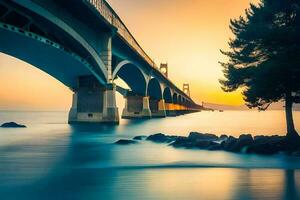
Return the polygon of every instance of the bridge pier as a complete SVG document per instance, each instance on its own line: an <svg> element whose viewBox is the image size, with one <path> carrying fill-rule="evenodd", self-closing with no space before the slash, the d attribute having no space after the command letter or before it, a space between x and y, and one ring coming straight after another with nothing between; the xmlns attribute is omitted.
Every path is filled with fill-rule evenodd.
<svg viewBox="0 0 300 200"><path fill-rule="evenodd" d="M166 117L166 113L165 102L162 98L162 100L151 100L150 98L150 106L151 114L153 118L162 118Z"/></svg>
<svg viewBox="0 0 300 200"><path fill-rule="evenodd" d="M109 123L118 124L119 122L119 114L118 109L116 105L116 86L113 84L108 84L105 89L104 93L103 110L103 115L102 122Z"/></svg>
<svg viewBox="0 0 300 200"><path fill-rule="evenodd" d="M125 107L123 110L122 114L122 118L127 119L150 119L152 115L151 114L150 106L149 101L149 97L147 97L130 95L124 98L126 99Z"/></svg>
<svg viewBox="0 0 300 200"><path fill-rule="evenodd" d="M73 123L77 121L77 102L78 96L77 92L74 92L72 96L72 105L69 112L68 118L68 122L69 124Z"/></svg>
<svg viewBox="0 0 300 200"><path fill-rule="evenodd" d="M115 96L116 90L115 86L113 84L109 84L106 86L100 86L97 80L89 75L84 77L79 77L78 84L78 88L74 91L73 98L72 106L69 113L69 120L68 120L70 124L77 123L106 123L119 124L119 119L118 109L116 106L116 100Z"/></svg>

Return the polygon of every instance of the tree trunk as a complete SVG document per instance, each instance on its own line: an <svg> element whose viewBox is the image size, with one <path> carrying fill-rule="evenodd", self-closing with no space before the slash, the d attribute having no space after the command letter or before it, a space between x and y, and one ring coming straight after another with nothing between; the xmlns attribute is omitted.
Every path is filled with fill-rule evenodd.
<svg viewBox="0 0 300 200"><path fill-rule="evenodd" d="M286 94L285 105L286 118L287 128L287 136L290 140L291 139L299 138L299 136L295 129L294 124L293 118L293 114L292 110L293 100L290 92Z"/></svg>

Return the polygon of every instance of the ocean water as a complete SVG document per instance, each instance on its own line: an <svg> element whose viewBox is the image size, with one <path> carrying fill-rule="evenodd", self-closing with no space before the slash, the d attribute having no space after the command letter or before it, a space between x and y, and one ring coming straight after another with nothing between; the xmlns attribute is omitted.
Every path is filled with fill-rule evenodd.
<svg viewBox="0 0 300 200"><path fill-rule="evenodd" d="M288 200L300 199L300 158L290 157L283 155L265 156L238 154L219 151L214 151L175 149L165 144L159 144L143 141L136 145L124 146L112 144L120 139L130 139L137 135L147 135L160 132L177 135L188 135L190 131L208 132L218 134L229 134L237 136L242 133L250 133L254 135L266 134L270 135L277 134L281 135L285 133L284 111L269 111L265 112L245 111L203 112L170 118L134 121L130 120L122 120L119 126L95 125L67 125L67 112L6 112L0 111L0 124L9 121L14 121L27 125L26 129L0 129L0 199L96 199L131 199L135 200L148 199L168 199L249 200L253 199ZM297 129L300 133L300 112L294 112L294 118Z"/></svg>

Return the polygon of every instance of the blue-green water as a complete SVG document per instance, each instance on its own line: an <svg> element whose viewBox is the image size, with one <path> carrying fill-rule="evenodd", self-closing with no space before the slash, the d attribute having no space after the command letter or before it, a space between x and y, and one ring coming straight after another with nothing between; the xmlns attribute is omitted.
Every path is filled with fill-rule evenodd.
<svg viewBox="0 0 300 200"><path fill-rule="evenodd" d="M252 199L284 199L289 200L300 199L300 158L288 157L283 155L269 156L246 155L229 153L220 151L214 152L194 150L175 149L163 144L155 144L145 141L140 144L128 146L119 146L112 144L119 139L127 139L139 135L147 135L158 132L180 135L187 135L190 131L211 132L217 134L230 133L237 136L241 133L264 134L276 134L284 133L284 113L280 111L272 111L264 113L239 111L230 111L222 113L203 112L172 118L137 121L122 120L120 126L101 126L83 125L71 126L67 124L67 112L0 112L0 123L14 121L28 125L27 129L0 129L0 199L125 199L220 199L224 200L239 199L243 200ZM299 131L300 113L296 112L294 117Z"/></svg>

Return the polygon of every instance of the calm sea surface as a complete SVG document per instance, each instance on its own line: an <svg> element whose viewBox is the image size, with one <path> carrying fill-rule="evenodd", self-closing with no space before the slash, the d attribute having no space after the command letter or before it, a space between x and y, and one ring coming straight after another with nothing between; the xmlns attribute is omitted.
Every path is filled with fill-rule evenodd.
<svg viewBox="0 0 300 200"><path fill-rule="evenodd" d="M145 141L140 144L128 146L119 146L112 144L119 139L129 139L137 135L147 135L160 132L178 135L187 135L191 131L208 132L218 134L229 134L237 136L242 133L250 133L254 135L265 134L285 134L284 111L271 111L265 112L245 111L203 112L172 118L138 121L122 120L120 126L101 126L81 125L71 126L67 124L67 112L0 112L0 124L9 121L14 121L28 125L26 129L0 129L0 199L75 199L101 199L105 200L116 199L142 200L146 199L178 199L183 200L194 199L249 200L253 199L288 200L300 199L300 158L288 157L283 155L269 156L247 155L230 153L219 151L213 152L198 150L175 149L164 144L155 144ZM300 112L295 112L294 117L297 128L300 133Z"/></svg>

